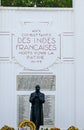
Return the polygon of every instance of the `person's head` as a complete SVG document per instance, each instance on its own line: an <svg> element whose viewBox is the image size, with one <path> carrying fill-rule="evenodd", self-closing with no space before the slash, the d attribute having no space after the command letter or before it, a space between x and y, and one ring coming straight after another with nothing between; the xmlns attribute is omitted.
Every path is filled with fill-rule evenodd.
<svg viewBox="0 0 84 130"><path fill-rule="evenodd" d="M41 86L37 85L35 87L36 92L39 92L40 91L40 87Z"/></svg>

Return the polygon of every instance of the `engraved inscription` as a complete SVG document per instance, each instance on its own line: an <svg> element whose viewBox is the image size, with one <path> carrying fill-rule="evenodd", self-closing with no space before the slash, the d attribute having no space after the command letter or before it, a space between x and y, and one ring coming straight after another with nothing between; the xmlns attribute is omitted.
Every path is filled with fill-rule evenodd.
<svg viewBox="0 0 84 130"><path fill-rule="evenodd" d="M53 95L46 95L45 99L44 108L44 125L54 125L55 118L54 114L55 116L55 96ZM18 102L17 101L18 105L17 103L18 109L17 116L18 120L18 125L19 123L20 122L25 119L30 119L30 106L29 99L29 95L19 95L17 96Z"/></svg>
<svg viewBox="0 0 84 130"><path fill-rule="evenodd" d="M55 83L56 85L56 79L55 75L17 75L17 90L20 91L30 91L34 90L36 85L39 84L41 88L41 90L54 91L56 90L55 85L56 87Z"/></svg>
<svg viewBox="0 0 84 130"><path fill-rule="evenodd" d="M17 97L17 101L18 105L17 103L18 110L17 114L18 118L17 116L18 121L18 125L22 120L29 119L30 115L29 117L29 110L30 112L29 108L30 109L29 96L30 95L18 95Z"/></svg>
<svg viewBox="0 0 84 130"><path fill-rule="evenodd" d="M46 95L44 107L44 124L47 125L54 125L55 117L55 96L53 95Z"/></svg>

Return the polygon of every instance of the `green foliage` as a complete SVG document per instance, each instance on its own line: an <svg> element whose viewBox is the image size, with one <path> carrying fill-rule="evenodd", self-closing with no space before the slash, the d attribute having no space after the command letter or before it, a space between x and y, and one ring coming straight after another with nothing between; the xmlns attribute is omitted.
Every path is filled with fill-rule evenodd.
<svg viewBox="0 0 84 130"><path fill-rule="evenodd" d="M72 7L72 0L1 0L2 7L3 6L14 6L27 7L34 7L35 3L37 7Z"/></svg>

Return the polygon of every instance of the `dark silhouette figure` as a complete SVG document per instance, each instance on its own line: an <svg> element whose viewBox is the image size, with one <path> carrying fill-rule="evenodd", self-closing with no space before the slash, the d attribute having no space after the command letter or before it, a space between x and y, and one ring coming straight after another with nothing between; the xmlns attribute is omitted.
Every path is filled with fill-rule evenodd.
<svg viewBox="0 0 84 130"><path fill-rule="evenodd" d="M34 122L36 126L36 130L39 130L39 126L42 125L43 125L43 105L42 105L45 101L45 95L44 94L40 92L40 86L38 85L36 85L35 90L35 92L31 93L29 101L30 101L32 105L31 104L31 109L30 120Z"/></svg>

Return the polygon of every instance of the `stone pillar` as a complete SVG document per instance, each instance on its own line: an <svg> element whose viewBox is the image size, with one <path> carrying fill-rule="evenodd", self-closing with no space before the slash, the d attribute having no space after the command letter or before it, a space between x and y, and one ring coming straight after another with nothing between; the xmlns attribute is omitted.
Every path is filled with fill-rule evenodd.
<svg viewBox="0 0 84 130"><path fill-rule="evenodd" d="M84 95L84 16L83 18L84 12L84 0L75 0L75 36L76 52L76 126L80 129L84 129L84 101L83 103Z"/></svg>

